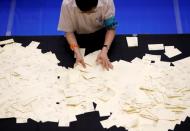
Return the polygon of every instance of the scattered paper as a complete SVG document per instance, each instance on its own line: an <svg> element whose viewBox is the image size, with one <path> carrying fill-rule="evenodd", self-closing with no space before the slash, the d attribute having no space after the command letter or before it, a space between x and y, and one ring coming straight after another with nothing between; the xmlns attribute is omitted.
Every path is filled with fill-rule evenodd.
<svg viewBox="0 0 190 131"><path fill-rule="evenodd" d="M129 48L130 47L138 47L138 37L126 37L127 43Z"/></svg>
<svg viewBox="0 0 190 131"><path fill-rule="evenodd" d="M181 51L176 48L173 46L165 46L165 53L164 54L169 58L171 58L181 54Z"/></svg>
<svg viewBox="0 0 190 131"><path fill-rule="evenodd" d="M162 44L149 44L148 47L149 50L152 51L160 50L164 50L164 45Z"/></svg>
<svg viewBox="0 0 190 131"><path fill-rule="evenodd" d="M16 122L21 123L25 122L27 118L32 118L35 120L44 122L49 121L59 122L59 126L69 126L69 123L76 120L75 114L76 115L93 110L93 101L97 104L96 110L99 110L101 116L111 116L109 119L101 122L103 126L108 127L115 125L125 127L134 130L143 129L140 131L146 131L146 129L157 130L159 126L163 123L166 125L160 130L167 130L173 128L175 124L180 122L180 120L184 120L186 116L190 115L190 91L189 86L190 70L189 66L190 62L190 57L174 62L172 63L176 66L170 66L170 62L166 62L160 61L161 57L160 55L156 55L146 54L142 59L136 58L130 62L127 62L123 60L113 62L114 68L113 70L107 71L103 70L101 65L97 65L95 61L99 51L94 52L84 57L84 59L87 64L86 70L79 65L74 68L67 69L63 67L57 66L58 61L54 53L49 52L42 54L41 50L36 48L41 44L33 41L27 48L21 46L21 44L9 44L0 48L0 95L2 99L0 99L0 118L14 117L18 118ZM163 45L155 45L149 49L158 50L163 49ZM149 61L155 61L154 65Z"/></svg>
<svg viewBox="0 0 190 131"><path fill-rule="evenodd" d="M145 57L144 55L143 60L153 61L157 62L155 61L161 61L161 55L157 55L145 54Z"/></svg>
<svg viewBox="0 0 190 131"><path fill-rule="evenodd" d="M17 124L22 123L27 123L27 119L25 118L17 118L16 121Z"/></svg>
<svg viewBox="0 0 190 131"><path fill-rule="evenodd" d="M12 39L7 39L9 40L0 41L0 45L4 45L14 43L14 40Z"/></svg>

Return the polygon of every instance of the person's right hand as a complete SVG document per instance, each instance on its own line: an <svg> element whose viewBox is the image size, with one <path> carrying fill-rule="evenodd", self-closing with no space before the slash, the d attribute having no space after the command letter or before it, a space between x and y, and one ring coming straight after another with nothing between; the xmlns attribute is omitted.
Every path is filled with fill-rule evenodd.
<svg viewBox="0 0 190 131"><path fill-rule="evenodd" d="M85 68L86 68L86 66L83 58L80 52L77 52L75 53L76 57L76 63L77 65L80 64Z"/></svg>

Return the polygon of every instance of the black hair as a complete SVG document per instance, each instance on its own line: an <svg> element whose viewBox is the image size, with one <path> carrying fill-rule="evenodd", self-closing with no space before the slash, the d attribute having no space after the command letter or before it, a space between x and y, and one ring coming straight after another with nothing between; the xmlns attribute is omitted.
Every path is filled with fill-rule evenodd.
<svg viewBox="0 0 190 131"><path fill-rule="evenodd" d="M76 2L77 7L82 11L85 11L83 12L88 11L89 11L94 8L96 8L98 4L98 0L75 0Z"/></svg>

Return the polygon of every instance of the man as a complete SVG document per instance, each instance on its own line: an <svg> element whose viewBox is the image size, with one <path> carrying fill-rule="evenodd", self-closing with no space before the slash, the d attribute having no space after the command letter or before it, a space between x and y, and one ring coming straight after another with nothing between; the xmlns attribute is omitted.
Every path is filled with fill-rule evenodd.
<svg viewBox="0 0 190 131"><path fill-rule="evenodd" d="M72 51L74 51L76 58L76 63L78 63L82 64L85 69L86 66L84 60L79 50L79 48L80 44L89 42L88 44L93 47L93 44L101 44L102 48L101 51L97 57L97 62L101 64L103 68L104 68L108 70L113 68L113 67L108 57L108 52L111 45L114 39L115 35L115 29L117 25L117 23L115 20L115 8L113 0L64 0L62 6L60 16L59 24L58 26L58 30L63 31L66 33L65 35L68 42ZM84 38L84 34L89 34L86 38ZM103 41L100 40L103 35ZM88 41L90 38L90 42ZM84 40L87 39L86 41Z"/></svg>

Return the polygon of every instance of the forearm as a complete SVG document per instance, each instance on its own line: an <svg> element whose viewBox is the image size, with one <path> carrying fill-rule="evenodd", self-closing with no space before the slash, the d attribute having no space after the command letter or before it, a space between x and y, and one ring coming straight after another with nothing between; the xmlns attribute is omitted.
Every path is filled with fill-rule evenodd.
<svg viewBox="0 0 190 131"><path fill-rule="evenodd" d="M66 33L65 38L66 36L67 42L68 42L70 46L74 44L76 44L78 47L78 44L74 33ZM79 48L77 47L73 49L73 50L75 54L79 53Z"/></svg>
<svg viewBox="0 0 190 131"><path fill-rule="evenodd" d="M104 45L108 45L107 46L108 51L115 37L115 30L114 29L110 29L108 30L107 31L105 37ZM103 49L104 49L104 48L103 47Z"/></svg>

